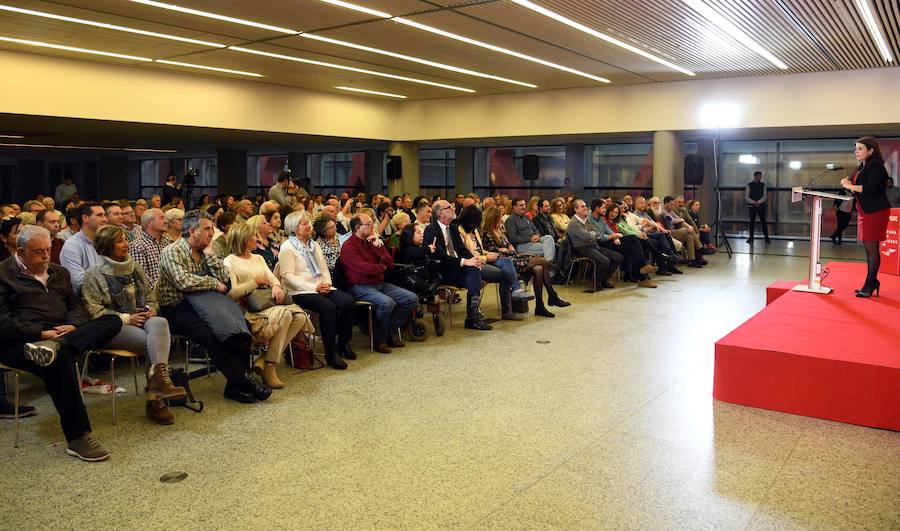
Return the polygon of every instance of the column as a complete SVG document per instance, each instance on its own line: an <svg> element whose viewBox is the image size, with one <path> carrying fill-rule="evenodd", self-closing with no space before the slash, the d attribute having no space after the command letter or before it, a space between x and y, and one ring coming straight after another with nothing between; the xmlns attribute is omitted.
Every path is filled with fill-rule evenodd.
<svg viewBox="0 0 900 531"><path fill-rule="evenodd" d="M714 162L714 142L712 137L699 139L698 142L697 153L704 158L704 181L702 185L697 188L697 194L696 198L701 201L701 219L705 221L708 225L713 226L716 219L716 213L718 206L716 190L716 168Z"/></svg>
<svg viewBox="0 0 900 531"><path fill-rule="evenodd" d="M670 131L658 131L654 133L653 154L653 195L662 198L667 195L682 195L684 190L684 171L683 142L679 133Z"/></svg>
<svg viewBox="0 0 900 531"><path fill-rule="evenodd" d="M100 195L103 199L120 199L130 197L129 174L129 161L127 157L123 156L102 156L100 162L100 177L99 181Z"/></svg>
<svg viewBox="0 0 900 531"><path fill-rule="evenodd" d="M474 188L474 148L470 147L455 147L455 167L454 193L460 193L467 194L473 192Z"/></svg>
<svg viewBox="0 0 900 531"><path fill-rule="evenodd" d="M247 193L247 156L246 151L234 150L217 150L218 186L219 193L237 196L243 195Z"/></svg>
<svg viewBox="0 0 900 531"><path fill-rule="evenodd" d="M383 192L383 187L385 168L385 152L382 150L367 150L364 152L365 178L366 194L370 195Z"/></svg>
<svg viewBox="0 0 900 531"><path fill-rule="evenodd" d="M389 196L401 195L404 193L409 193L414 196L418 195L420 190L419 157L419 152L418 143L414 142L391 142L388 146L388 156L401 156L402 179L390 179L390 174L387 183L388 188L387 192Z"/></svg>
<svg viewBox="0 0 900 531"><path fill-rule="evenodd" d="M585 198L584 190L586 177L585 144L565 144L565 178L571 180L569 185L576 198Z"/></svg>

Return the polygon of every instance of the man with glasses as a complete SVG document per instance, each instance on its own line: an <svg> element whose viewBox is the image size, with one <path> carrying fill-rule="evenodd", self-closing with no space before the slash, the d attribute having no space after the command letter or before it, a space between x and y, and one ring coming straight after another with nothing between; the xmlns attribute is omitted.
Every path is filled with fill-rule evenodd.
<svg viewBox="0 0 900 531"><path fill-rule="evenodd" d="M383 280L385 272L393 266L393 259L379 236L374 230L374 223L370 216L363 214L356 214L350 221L350 229L352 236L342 245L338 264L342 269L351 294L357 299L373 304L375 312L373 335L375 350L381 353L390 353L392 348L404 347L405 343L400 340L398 331L412 315L412 311L418 303L418 295Z"/></svg>

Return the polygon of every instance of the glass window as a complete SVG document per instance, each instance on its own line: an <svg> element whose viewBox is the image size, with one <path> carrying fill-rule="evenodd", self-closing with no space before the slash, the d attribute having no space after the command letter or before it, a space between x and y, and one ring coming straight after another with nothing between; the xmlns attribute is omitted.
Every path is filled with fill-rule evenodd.
<svg viewBox="0 0 900 531"><path fill-rule="evenodd" d="M170 171L170 159L156 159L154 160L142 160L140 166L141 179L140 186L140 196L148 199L154 194L160 194L165 183L165 179Z"/></svg>
<svg viewBox="0 0 900 531"><path fill-rule="evenodd" d="M420 190L419 194L430 197L434 195L441 195L445 197L452 193L455 187L455 149L424 149L419 151Z"/></svg>
<svg viewBox="0 0 900 531"><path fill-rule="evenodd" d="M566 161L564 146L534 146L532 147L480 148L475 150L474 191L482 196L492 194L497 191L509 196L517 195L522 196L535 195L535 191L544 190L558 191L565 186ZM523 167L533 163L538 167L537 180L525 180Z"/></svg>
<svg viewBox="0 0 900 531"><path fill-rule="evenodd" d="M247 173L247 179L248 195L254 195L260 192L267 194L269 189L276 181L279 174L287 165L288 159L288 155L267 155L263 156L251 156L247 157L248 170Z"/></svg>
<svg viewBox="0 0 900 531"><path fill-rule="evenodd" d="M638 144L617 144L589 146L590 170L586 178L585 187L587 194L596 197L608 195L619 197L627 194L634 195L646 195L652 192L653 182L653 156L651 143L640 143Z"/></svg>
<svg viewBox="0 0 900 531"><path fill-rule="evenodd" d="M352 152L350 153L331 153L311 154L307 155L307 175L315 186L317 192L325 194L331 193L340 194L344 192L353 193L366 191L365 182L365 152Z"/></svg>

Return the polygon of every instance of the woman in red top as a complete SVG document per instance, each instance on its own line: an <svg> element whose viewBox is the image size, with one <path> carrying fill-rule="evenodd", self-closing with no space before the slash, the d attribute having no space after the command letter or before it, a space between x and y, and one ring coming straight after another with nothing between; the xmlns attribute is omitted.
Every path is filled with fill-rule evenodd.
<svg viewBox="0 0 900 531"><path fill-rule="evenodd" d="M857 201L858 219L858 238L863 244L866 250L868 269L864 286L857 293L857 297L868 298L874 293L878 294L880 287L877 275L880 264L880 242L884 240L890 211L890 205L886 193L886 184L888 177L880 147L874 137L863 137L856 141L855 156L859 163L857 170L851 177L845 177L841 182L842 187L852 192Z"/></svg>

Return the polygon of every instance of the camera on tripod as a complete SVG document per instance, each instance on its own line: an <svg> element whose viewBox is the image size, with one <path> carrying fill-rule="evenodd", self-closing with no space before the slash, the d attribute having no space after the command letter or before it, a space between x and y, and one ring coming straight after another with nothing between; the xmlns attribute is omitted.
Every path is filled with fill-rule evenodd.
<svg viewBox="0 0 900 531"><path fill-rule="evenodd" d="M187 172L183 179L183 186L193 186L196 184L196 180L200 174L199 170L195 168L188 168Z"/></svg>

